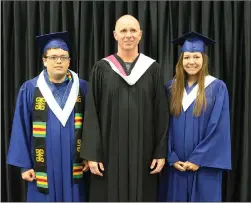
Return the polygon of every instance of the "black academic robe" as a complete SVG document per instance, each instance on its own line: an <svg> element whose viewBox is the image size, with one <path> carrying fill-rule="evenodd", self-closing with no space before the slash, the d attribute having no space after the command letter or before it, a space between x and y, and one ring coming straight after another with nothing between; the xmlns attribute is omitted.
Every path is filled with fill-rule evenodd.
<svg viewBox="0 0 251 203"><path fill-rule="evenodd" d="M134 85L130 85L117 73L112 69L108 62L101 60L94 65L90 79L90 81L87 98L84 131L80 156L85 159L93 161L102 162L104 165L103 177L92 174L90 178L90 201L156 201L158 174L150 175L150 166L153 159L164 158L167 156L167 138L168 108L167 97L166 99L160 65L155 61L150 66Z"/></svg>

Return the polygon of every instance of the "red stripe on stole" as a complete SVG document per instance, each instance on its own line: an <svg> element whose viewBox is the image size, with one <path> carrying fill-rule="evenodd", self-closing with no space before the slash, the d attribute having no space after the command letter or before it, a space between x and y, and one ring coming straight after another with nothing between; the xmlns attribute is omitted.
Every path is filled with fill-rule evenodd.
<svg viewBox="0 0 251 203"><path fill-rule="evenodd" d="M33 130L38 131L46 131L46 129L40 128L33 128Z"/></svg>
<svg viewBox="0 0 251 203"><path fill-rule="evenodd" d="M75 119L75 122L80 122L84 119Z"/></svg>
<svg viewBox="0 0 251 203"><path fill-rule="evenodd" d="M82 169L74 169L73 172L82 172Z"/></svg>
<svg viewBox="0 0 251 203"><path fill-rule="evenodd" d="M36 181L43 182L47 182L47 180L39 178L35 178L38 180Z"/></svg>

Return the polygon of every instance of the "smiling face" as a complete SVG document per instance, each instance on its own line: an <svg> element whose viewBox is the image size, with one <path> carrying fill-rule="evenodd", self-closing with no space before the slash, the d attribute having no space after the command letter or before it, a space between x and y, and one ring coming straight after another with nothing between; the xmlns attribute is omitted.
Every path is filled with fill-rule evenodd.
<svg viewBox="0 0 251 203"><path fill-rule="evenodd" d="M58 48L54 49L48 49L46 52L44 57L43 58L43 63L46 68L48 73L51 78L57 80L62 78L66 76L67 71L70 65L70 61L69 54L68 52L62 49Z"/></svg>
<svg viewBox="0 0 251 203"><path fill-rule="evenodd" d="M203 63L203 57L201 53L199 52L184 52L183 57L183 67L185 71L188 75L197 75L200 71L202 69Z"/></svg>
<svg viewBox="0 0 251 203"><path fill-rule="evenodd" d="M117 21L114 33L114 37L118 43L118 50L125 51L137 51L139 42L142 36L142 31L140 30L140 26L138 21L133 17L129 15L127 15L122 17Z"/></svg>

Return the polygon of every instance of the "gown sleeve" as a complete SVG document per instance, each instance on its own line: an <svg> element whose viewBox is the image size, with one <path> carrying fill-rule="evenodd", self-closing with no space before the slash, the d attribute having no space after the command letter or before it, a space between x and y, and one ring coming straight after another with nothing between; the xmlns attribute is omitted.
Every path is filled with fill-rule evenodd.
<svg viewBox="0 0 251 203"><path fill-rule="evenodd" d="M167 161L170 166L172 166L175 162L179 161L179 159L173 148L172 143L173 143L172 140L172 117L169 122L168 137L168 148ZM173 80L170 80L165 86L166 94L169 99L170 102L171 96L171 87Z"/></svg>
<svg viewBox="0 0 251 203"><path fill-rule="evenodd" d="M31 169L33 167L32 156L31 143L32 139L31 124L31 115L33 92L28 89L27 86L27 82L22 85L22 86L19 91L18 95L15 109L10 142L7 158L7 164L27 169Z"/></svg>
<svg viewBox="0 0 251 203"><path fill-rule="evenodd" d="M80 80L80 86L83 96L86 97L88 89L88 82L87 82L84 80Z"/></svg>
<svg viewBox="0 0 251 203"><path fill-rule="evenodd" d="M169 109L167 96L165 94L165 89L163 79L163 75L160 66L156 62L157 68L157 70L155 74L155 85L154 106L154 124L155 142L156 144L154 153L153 158L155 159L166 158L167 150L167 131L169 120Z"/></svg>
<svg viewBox="0 0 251 203"><path fill-rule="evenodd" d="M204 167L208 167L224 169L231 169L231 149L230 130L230 126L229 103L229 98L227 89L225 84L221 80L220 82L219 90L215 98L216 98L215 102L206 130L206 135L204 138L197 146L191 154L188 160L189 162L194 163L200 166Z"/></svg>
<svg viewBox="0 0 251 203"><path fill-rule="evenodd" d="M82 144L83 142L80 153L80 157L86 160L101 162L102 160L102 151L101 138L100 125L98 115L98 110L99 94L101 91L101 84L102 82L101 73L99 70L99 65L95 64L90 75L88 90L86 101L85 113L83 129Z"/></svg>
<svg viewBox="0 0 251 203"><path fill-rule="evenodd" d="M179 159L177 155L173 149L172 142L172 128L171 130L172 126L172 121L170 118L170 123L169 125L170 127L168 135L168 150L167 161L170 166L172 166L174 163L179 161Z"/></svg>

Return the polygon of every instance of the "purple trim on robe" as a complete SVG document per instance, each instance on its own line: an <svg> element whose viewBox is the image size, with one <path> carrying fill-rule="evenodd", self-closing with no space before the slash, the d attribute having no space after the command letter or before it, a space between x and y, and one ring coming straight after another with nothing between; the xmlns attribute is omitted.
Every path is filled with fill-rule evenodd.
<svg viewBox="0 0 251 203"><path fill-rule="evenodd" d="M119 62L115 57L114 55L111 55L105 58L107 59L114 64L117 69L118 69L121 74L121 75L126 76L127 76L127 75L123 68Z"/></svg>

